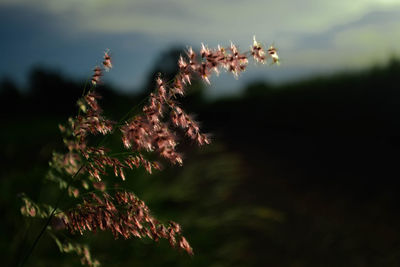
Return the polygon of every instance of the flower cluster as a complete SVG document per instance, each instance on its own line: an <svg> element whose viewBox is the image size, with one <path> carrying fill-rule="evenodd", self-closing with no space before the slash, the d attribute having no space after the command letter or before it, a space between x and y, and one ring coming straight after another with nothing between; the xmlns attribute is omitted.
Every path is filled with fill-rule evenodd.
<svg viewBox="0 0 400 267"><path fill-rule="evenodd" d="M188 136L193 139L198 141L199 144L209 143L208 137L204 134L200 133L199 128L196 122L190 119L188 115L180 108L174 98L176 91L183 92L183 87L177 88L176 84L173 90L167 90L165 82L158 76L157 83L157 88L155 92L150 95L148 104L143 107L143 114L135 117L121 128L122 136L122 141L126 149L131 149L135 151L141 150L157 152L161 157L165 158L174 164L183 164L182 156L176 150L177 140L176 131L170 127L170 120L177 126L184 128ZM171 119L167 118L164 117L169 109L171 111Z"/></svg>
<svg viewBox="0 0 400 267"><path fill-rule="evenodd" d="M109 133L113 130L113 122L104 118L102 115L102 110L99 106L97 100L101 98L99 95L94 92L89 92L84 98L86 105L81 106L84 111L85 115L83 116L79 115L76 119L74 126L74 136L81 138L83 143L83 139L89 134L100 134L105 135Z"/></svg>
<svg viewBox="0 0 400 267"><path fill-rule="evenodd" d="M171 221L168 226L161 223L151 215L149 209L144 202L138 199L133 193L123 191L115 193L114 198L105 192L100 196L93 193L81 204L69 211L65 212L63 219L65 226L73 233L78 231L81 235L85 231L110 230L117 239L120 235L126 239L132 237L142 238L147 237L156 241L162 238L167 239L172 246L178 246L189 254L193 254L192 249L186 240L181 234L181 227L176 223Z"/></svg>
<svg viewBox="0 0 400 267"><path fill-rule="evenodd" d="M95 86L100 83L100 77L103 76L103 70L108 71L112 68L111 56L109 54L109 50L107 49L104 53L103 61L102 63L102 67L97 66L94 68L94 72L92 76L91 82L93 86Z"/></svg>
<svg viewBox="0 0 400 267"><path fill-rule="evenodd" d="M210 49L203 44L198 56L190 46L186 53L186 59L182 56L178 59L179 72L169 86L160 76L156 79L157 88L150 96L148 104L143 107L143 114L136 116L129 121L121 128L122 136L122 141L126 149L139 150L154 151L174 164L182 164L182 157L176 150L177 140L175 132L170 125L183 129L188 137L200 145L209 144L211 139L205 134L201 133L198 123L182 109L176 99L178 95L183 96L186 90L185 86L191 83L194 75L201 77L206 83L210 83L209 78L212 72L219 74L221 68L233 73L237 77L240 73L246 69L248 62L248 53L240 53L237 47L233 43L228 49L218 46L218 49ZM267 54L271 57L274 63L278 62L278 57L275 49L272 47L266 52L261 45L254 39L254 44L250 53L256 61L264 63L267 58ZM165 115L169 113L169 118Z"/></svg>
<svg viewBox="0 0 400 267"><path fill-rule="evenodd" d="M71 233L102 230L111 231L115 238L121 236L126 239L134 237L141 238L146 237L156 241L160 239L167 239L171 246L180 248L189 254L193 254L193 250L183 235L180 225L172 221L167 224L161 223L151 215L148 207L132 193L124 190L117 191L113 196L107 193L105 178L111 169L116 177L126 180L126 170L142 167L151 174L154 169L160 170L160 163L146 159L149 152L174 164L183 165L183 157L177 150L179 142L179 132L183 132L186 137L199 145L210 144L209 136L201 132L199 125L191 115L187 114L178 102L178 98L184 95L193 79L199 78L209 84L212 73L218 75L222 68L231 73L236 77L245 70L251 56L256 62L265 63L270 57L273 63L278 63L279 59L274 46L266 50L255 39L250 51L242 53L233 43L227 48L219 46L213 50L202 44L199 54L189 47L185 55L178 59L179 72L172 81L165 81L160 75L156 81L156 87L139 113L125 121L117 123L105 117L99 103L101 97L96 90L96 85L100 84L104 71L108 71L113 67L108 49L104 54L101 67L95 67L91 80L92 87L84 92L82 98L78 100L79 114L74 118L70 118L67 125L60 125L60 130L64 136L64 143L67 150L66 154L54 153L47 178L55 182L71 197L82 198L84 202L66 210L61 210L57 205L53 208L48 205L38 205L25 196L23 198L24 204L20 211L26 216L33 217L48 218L47 224L51 223L49 232L59 246L61 252L74 252L82 257L82 263L97 267L99 263L91 257L87 246L68 242L62 245L56 232L68 229ZM98 142L93 141L93 136L103 136L102 141L109 136L121 134L122 144L125 150L116 152Z"/></svg>

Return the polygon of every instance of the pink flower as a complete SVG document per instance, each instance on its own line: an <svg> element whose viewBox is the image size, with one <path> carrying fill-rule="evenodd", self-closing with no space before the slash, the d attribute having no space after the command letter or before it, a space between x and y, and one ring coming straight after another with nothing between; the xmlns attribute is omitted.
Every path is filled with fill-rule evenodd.
<svg viewBox="0 0 400 267"><path fill-rule="evenodd" d="M265 52L263 48L260 43L257 42L255 36L253 36L253 46L251 46L251 54L256 61L261 63L265 63L266 58L265 56Z"/></svg>
<svg viewBox="0 0 400 267"><path fill-rule="evenodd" d="M109 52L108 48L104 53L103 67L104 67L106 71L109 71L112 67L111 58L108 53Z"/></svg>
<svg viewBox="0 0 400 267"><path fill-rule="evenodd" d="M96 66L94 70L94 75L93 73L91 81L93 85L95 85L99 83L100 79L101 75L102 77L102 72L100 67Z"/></svg>

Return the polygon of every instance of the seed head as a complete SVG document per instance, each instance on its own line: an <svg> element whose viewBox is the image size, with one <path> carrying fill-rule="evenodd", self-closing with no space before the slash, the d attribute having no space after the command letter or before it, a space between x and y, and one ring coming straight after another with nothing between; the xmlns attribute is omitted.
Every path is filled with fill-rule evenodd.
<svg viewBox="0 0 400 267"><path fill-rule="evenodd" d="M104 55L103 66L106 71L109 71L112 67L111 58L109 54L109 49L107 49L104 53Z"/></svg>
<svg viewBox="0 0 400 267"><path fill-rule="evenodd" d="M94 70L94 75L93 73L91 81L94 86L98 84L100 80L100 78L102 75L102 71L100 67L96 66Z"/></svg>
<svg viewBox="0 0 400 267"><path fill-rule="evenodd" d="M273 63L279 64L279 59L276 48L274 46L270 46L268 50L267 51L268 53L271 57L273 61Z"/></svg>

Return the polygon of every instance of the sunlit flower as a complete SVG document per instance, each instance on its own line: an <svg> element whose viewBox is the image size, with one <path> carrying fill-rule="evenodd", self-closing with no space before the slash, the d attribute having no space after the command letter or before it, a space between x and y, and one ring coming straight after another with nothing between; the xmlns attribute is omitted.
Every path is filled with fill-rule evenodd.
<svg viewBox="0 0 400 267"><path fill-rule="evenodd" d="M267 51L268 53L271 57L273 61L273 63L279 64L279 59L276 48L274 46L270 46L268 50Z"/></svg>
<svg viewBox="0 0 400 267"><path fill-rule="evenodd" d="M104 53L103 67L104 67L106 71L108 71L112 68L111 57L109 55L109 50L107 49Z"/></svg>

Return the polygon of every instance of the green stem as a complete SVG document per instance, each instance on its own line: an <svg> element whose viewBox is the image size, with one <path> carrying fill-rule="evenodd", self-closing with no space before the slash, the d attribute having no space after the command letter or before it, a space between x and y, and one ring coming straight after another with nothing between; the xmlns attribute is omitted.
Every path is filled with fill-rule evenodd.
<svg viewBox="0 0 400 267"><path fill-rule="evenodd" d="M83 169L84 165L82 165L78 170L71 178L69 181L67 186L58 199L55 205L45 224L36 238L34 242L30 248L27 254L23 259L20 265L18 266L22 267L26 263L33 251L40 239L44 233L47 227L50 223L61 201L64 197L70 186L75 177L79 174L79 172Z"/></svg>

